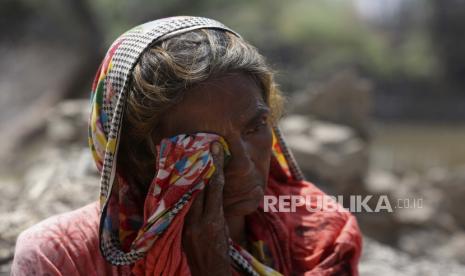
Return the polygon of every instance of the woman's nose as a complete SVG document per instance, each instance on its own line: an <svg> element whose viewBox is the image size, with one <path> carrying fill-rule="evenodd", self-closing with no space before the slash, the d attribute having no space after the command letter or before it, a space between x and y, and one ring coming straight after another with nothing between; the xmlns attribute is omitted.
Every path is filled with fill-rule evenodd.
<svg viewBox="0 0 465 276"><path fill-rule="evenodd" d="M247 144L242 141L236 141L229 144L231 153L231 158L225 168L225 175L232 176L246 176L250 174L253 169L253 163L250 155L250 151L247 146Z"/></svg>

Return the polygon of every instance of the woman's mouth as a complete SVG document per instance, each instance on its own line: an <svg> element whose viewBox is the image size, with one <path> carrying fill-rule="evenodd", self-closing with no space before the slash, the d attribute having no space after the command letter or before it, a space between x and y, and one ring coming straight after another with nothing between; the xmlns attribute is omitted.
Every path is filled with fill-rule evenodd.
<svg viewBox="0 0 465 276"><path fill-rule="evenodd" d="M223 202L224 210L225 215L243 215L251 213L255 211L258 207L263 197L264 193L262 186L254 186L254 187L238 194L229 194L225 193Z"/></svg>

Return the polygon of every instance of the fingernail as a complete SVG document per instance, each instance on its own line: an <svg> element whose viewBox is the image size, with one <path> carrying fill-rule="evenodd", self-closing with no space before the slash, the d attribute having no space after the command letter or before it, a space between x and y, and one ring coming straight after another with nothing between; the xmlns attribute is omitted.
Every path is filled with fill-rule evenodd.
<svg viewBox="0 0 465 276"><path fill-rule="evenodd" d="M213 154L218 155L220 151L220 148L217 142L214 142L212 146L212 150Z"/></svg>

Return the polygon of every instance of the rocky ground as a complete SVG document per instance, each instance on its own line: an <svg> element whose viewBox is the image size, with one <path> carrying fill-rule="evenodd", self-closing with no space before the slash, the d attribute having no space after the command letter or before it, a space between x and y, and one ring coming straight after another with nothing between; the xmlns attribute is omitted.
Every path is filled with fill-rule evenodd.
<svg viewBox="0 0 465 276"><path fill-rule="evenodd" d="M465 275L465 266L453 261L442 259L434 259L425 257L413 258L408 254L388 246L382 244L370 238L366 237L364 239L363 255L359 267L360 276L383 276L394 275L419 276L428 275L435 276L444 275L453 276Z"/></svg>
<svg viewBox="0 0 465 276"><path fill-rule="evenodd" d="M460 199L463 192L463 173L451 174L438 170L425 176L399 175L384 171L369 171L367 164L367 141L357 135L353 128L304 116L290 116L282 121L282 126L288 141L303 169L317 183L325 183L322 188L334 194L349 193L387 193L392 198L409 193L424 197L426 208L382 215L358 216L365 236L363 256L360 266L361 275L465 275L464 254L463 213L452 211L460 205ZM74 209L98 198L98 177L86 143L87 100L63 102L45 114L48 119L31 143L23 144L21 150L4 158L6 163L0 174L2 197L0 204L0 274L7 275L13 254L15 239L22 230L48 216ZM445 193L451 189L458 192Z"/></svg>

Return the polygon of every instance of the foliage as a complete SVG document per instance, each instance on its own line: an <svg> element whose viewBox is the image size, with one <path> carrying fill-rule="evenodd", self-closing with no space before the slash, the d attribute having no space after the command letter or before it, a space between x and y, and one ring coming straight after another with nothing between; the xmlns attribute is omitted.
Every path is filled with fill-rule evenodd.
<svg viewBox="0 0 465 276"><path fill-rule="evenodd" d="M216 18L236 30L255 45L268 57L271 64L281 72L280 79L285 88L291 90L303 89L309 81L327 76L343 68L355 68L372 79L380 81L399 78L406 79L429 79L437 75L439 66L425 21L418 27L393 30L385 26L378 26L368 21L361 20L354 6L354 1L340 0L297 0L289 1L275 0L237 1L215 0L159 0L155 1L145 0L124 1L120 0L69 0L65 1L47 0L39 2L30 0L19 0L15 2L49 19L62 29L71 28L77 24L82 24L73 14L73 1L84 3L88 6L100 30L97 34L103 35L104 49L120 34L133 26L152 19L175 15L196 15Z"/></svg>

